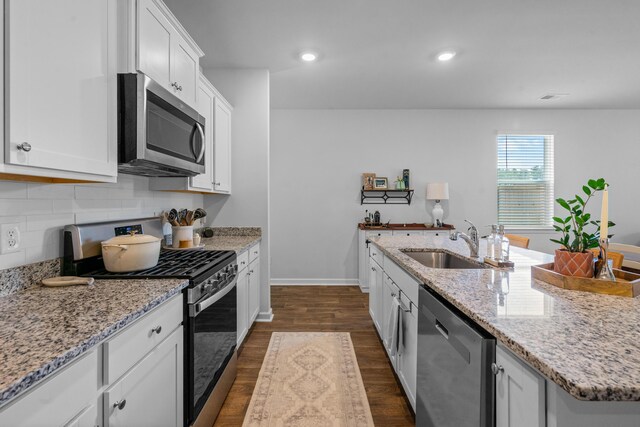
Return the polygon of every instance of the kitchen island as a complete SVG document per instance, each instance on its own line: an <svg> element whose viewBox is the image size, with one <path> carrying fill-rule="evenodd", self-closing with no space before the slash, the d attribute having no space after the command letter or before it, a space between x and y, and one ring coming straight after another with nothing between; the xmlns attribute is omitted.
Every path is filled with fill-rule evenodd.
<svg viewBox="0 0 640 427"><path fill-rule="evenodd" d="M606 416L622 416L624 422L635 421L640 425L640 305L640 299L627 298L563 290L531 278L531 266L554 261L551 255L519 248L511 248L511 258L515 263L515 269L505 274L493 269L439 269L426 267L404 253L428 249L449 252L469 257L469 249L464 241L452 241L444 236L385 237L371 238L371 243L381 251L385 259L393 262L424 286L429 288L497 339L498 345L504 347L547 379L546 393L547 425L569 425L556 419L548 411L560 411L559 402L591 418L594 423L617 420ZM481 241L480 254L484 254L486 242Z"/></svg>

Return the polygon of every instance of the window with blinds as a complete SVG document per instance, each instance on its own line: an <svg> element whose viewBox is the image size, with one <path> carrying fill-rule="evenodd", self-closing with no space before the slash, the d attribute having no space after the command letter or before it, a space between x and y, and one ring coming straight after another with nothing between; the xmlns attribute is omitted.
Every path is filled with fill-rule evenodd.
<svg viewBox="0 0 640 427"><path fill-rule="evenodd" d="M554 164L553 135L508 135L502 134L497 136L497 183L498 223L507 226L525 228L543 228L552 226L554 195Z"/></svg>

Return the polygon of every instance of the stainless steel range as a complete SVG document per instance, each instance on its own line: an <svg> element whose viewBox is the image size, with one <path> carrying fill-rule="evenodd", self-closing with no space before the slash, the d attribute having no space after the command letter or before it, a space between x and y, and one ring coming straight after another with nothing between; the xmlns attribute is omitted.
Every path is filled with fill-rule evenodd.
<svg viewBox="0 0 640 427"><path fill-rule="evenodd" d="M172 250L162 250L158 265L150 269L128 273L111 273L105 270L101 255L100 242L116 235L133 229L162 238L161 222L157 217L131 220L67 226L64 231L64 248L63 275L91 276L97 279L158 278L184 278L189 280L189 285L184 292L184 309L185 411L185 426L212 426L236 375L237 307L236 275L237 271L236 255L234 251Z"/></svg>

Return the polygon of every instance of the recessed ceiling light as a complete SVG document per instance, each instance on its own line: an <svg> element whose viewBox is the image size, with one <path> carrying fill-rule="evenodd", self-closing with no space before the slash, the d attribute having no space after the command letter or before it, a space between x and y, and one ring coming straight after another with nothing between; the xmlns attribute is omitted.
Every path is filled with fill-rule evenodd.
<svg viewBox="0 0 640 427"><path fill-rule="evenodd" d="M456 52L452 51L446 51L439 53L437 57L439 61L441 61L443 62L451 60L456 54Z"/></svg>
<svg viewBox="0 0 640 427"><path fill-rule="evenodd" d="M315 52L309 51L305 51L301 53L300 53L299 57L302 61L307 62L313 62L317 60L319 55Z"/></svg>

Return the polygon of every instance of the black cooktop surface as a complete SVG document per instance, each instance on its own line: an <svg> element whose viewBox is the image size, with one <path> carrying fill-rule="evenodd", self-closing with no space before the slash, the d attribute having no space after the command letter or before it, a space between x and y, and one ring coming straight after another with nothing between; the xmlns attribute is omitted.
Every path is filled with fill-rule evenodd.
<svg viewBox="0 0 640 427"><path fill-rule="evenodd" d="M148 269L134 272L122 273L117 273L109 272L103 268L87 272L83 276L90 276L97 279L138 278L194 278L206 272L210 273L214 272L235 258L235 251L229 251L187 250L176 250L162 249L160 255L158 263L155 267Z"/></svg>

